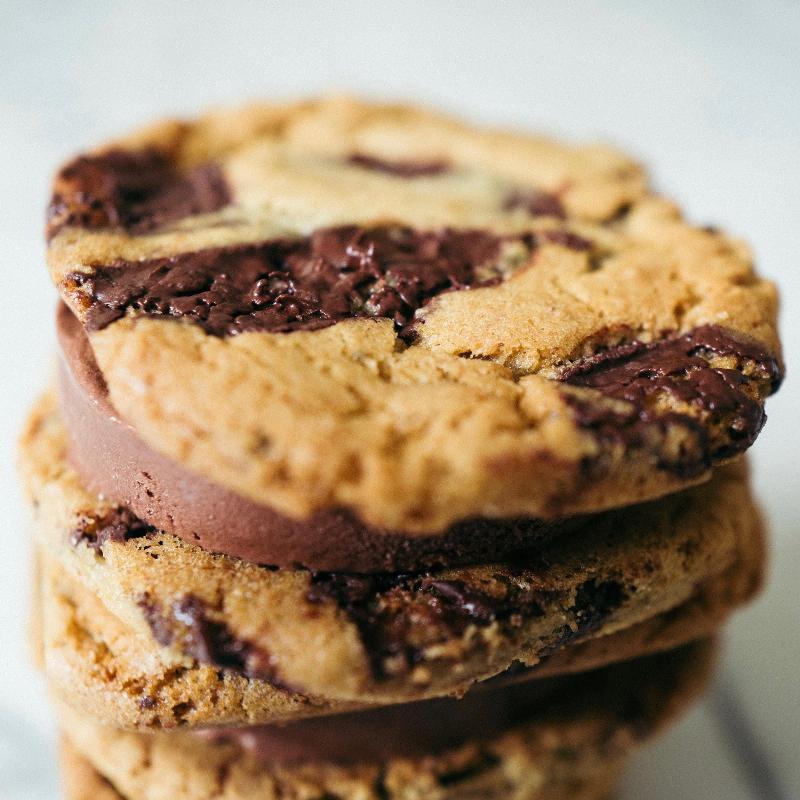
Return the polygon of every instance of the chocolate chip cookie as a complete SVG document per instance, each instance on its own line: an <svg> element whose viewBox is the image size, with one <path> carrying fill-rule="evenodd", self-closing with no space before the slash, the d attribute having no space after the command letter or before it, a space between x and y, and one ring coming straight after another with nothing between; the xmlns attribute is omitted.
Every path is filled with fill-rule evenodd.
<svg viewBox="0 0 800 800"><path fill-rule="evenodd" d="M35 584L31 640L62 726L64 787L69 800L502 800L607 799L630 752L674 719L709 683L717 634L731 612L760 590L765 564L764 524L750 491L744 455L765 424L765 401L783 381L775 288L757 274L747 245L717 229L697 227L650 187L642 166L612 148L477 127L422 108L331 98L214 111L192 120L164 121L75 157L55 174L46 225L48 267L60 295L56 316L59 357L55 387L36 402L22 436L20 470L34 520Z"/></svg>
<svg viewBox="0 0 800 800"><path fill-rule="evenodd" d="M63 392L74 461L87 484L159 528L207 549L264 564L329 571L398 571L481 561L545 539L569 517L651 499L708 478L713 467L736 458L752 444L764 422L763 400L778 388L782 374L773 286L756 275L747 247L732 237L690 225L672 204L649 191L641 168L609 148L566 145L522 134L480 129L419 109L361 103L340 98L216 113L191 122L166 122L71 161L55 178L48 222L50 272L70 312L62 312Z"/></svg>

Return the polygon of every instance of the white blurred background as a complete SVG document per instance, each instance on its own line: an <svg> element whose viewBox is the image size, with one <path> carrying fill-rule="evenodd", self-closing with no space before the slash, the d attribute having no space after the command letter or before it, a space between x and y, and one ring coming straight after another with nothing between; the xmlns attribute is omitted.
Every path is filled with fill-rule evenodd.
<svg viewBox="0 0 800 800"><path fill-rule="evenodd" d="M0 799L56 799L55 737L40 681L27 662L24 649L28 544L13 466L16 435L28 404L46 380L51 359L54 294L45 275L41 229L50 173L69 154L158 116L195 113L206 105L340 90L434 104L480 121L529 127L579 139L603 138L630 150L650 166L657 187L680 202L695 221L723 226L751 240L762 272L779 282L784 296L783 332L791 375L768 409L770 420L753 453L757 487L772 524L774 544L771 587L758 604L737 617L728 640L720 689L662 741L639 755L621 793L622 800L800 798L800 535L798 431L795 368L800 359L800 2L437 2L180 2L4 2L0 5L0 232L5 270L0 293L0 424L3 454L0 470L3 531L0 540ZM735 714L723 708L735 697Z"/></svg>

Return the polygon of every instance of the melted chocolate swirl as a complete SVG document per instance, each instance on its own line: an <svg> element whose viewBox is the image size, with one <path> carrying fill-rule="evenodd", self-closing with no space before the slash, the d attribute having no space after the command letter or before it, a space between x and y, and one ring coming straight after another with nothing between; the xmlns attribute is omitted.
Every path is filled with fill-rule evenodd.
<svg viewBox="0 0 800 800"><path fill-rule="evenodd" d="M47 239L51 239L64 227L73 226L91 229L122 228L138 234L147 233L188 216L215 211L230 203L230 192L220 168L212 163L203 164L183 173L179 172L166 156L156 150L128 151L113 149L99 155L78 157L63 168L56 178L54 192L47 211Z"/></svg>
<svg viewBox="0 0 800 800"><path fill-rule="evenodd" d="M484 231L444 229L425 233L402 227L363 228L346 226L316 230L309 238L276 240L201 251L139 262L121 262L95 269L92 274L74 272L67 277L68 288L88 293L90 305L85 321L89 330L102 328L132 310L137 314L188 319L214 336L228 336L250 331L284 332L319 329L352 317L390 318L403 339L412 340L415 312L442 292L492 285L501 278L495 262L500 252L502 239Z"/></svg>

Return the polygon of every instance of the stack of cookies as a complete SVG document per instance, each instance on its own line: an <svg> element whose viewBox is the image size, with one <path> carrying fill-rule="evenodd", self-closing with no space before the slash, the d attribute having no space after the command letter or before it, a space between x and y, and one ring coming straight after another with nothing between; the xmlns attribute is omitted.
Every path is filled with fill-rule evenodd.
<svg viewBox="0 0 800 800"><path fill-rule="evenodd" d="M763 402L782 380L774 288L755 274L747 246L714 229L691 227L672 204L650 192L642 168L616 151L472 127L425 110L333 99L211 113L192 122L164 122L73 160L57 173L47 222L48 262L62 299L56 314L60 354L56 387L36 403L22 442L22 474L35 518L37 586L33 634L62 728L64 788L69 800L393 800L606 798L631 750L675 718L705 686L712 671L715 635L729 614L757 592L764 564L764 535L741 458L764 424Z"/></svg>

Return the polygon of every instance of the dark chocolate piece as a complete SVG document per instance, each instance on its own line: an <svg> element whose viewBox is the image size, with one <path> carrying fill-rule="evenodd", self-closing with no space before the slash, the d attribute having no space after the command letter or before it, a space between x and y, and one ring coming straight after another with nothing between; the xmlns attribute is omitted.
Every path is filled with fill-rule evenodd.
<svg viewBox="0 0 800 800"><path fill-rule="evenodd" d="M391 161L359 153L354 153L347 158L348 163L361 168L384 173L398 177L409 179L434 176L448 172L450 168L447 162L443 160L420 161L404 160L397 160Z"/></svg>
<svg viewBox="0 0 800 800"><path fill-rule="evenodd" d="M47 239L51 238L65 226L74 226L92 229L120 227L135 233L147 233L188 216L215 211L230 203L230 193L220 168L211 162L180 173L166 156L154 149L135 151L114 149L98 155L78 157L63 168L56 177L53 195L47 213Z"/></svg>
<svg viewBox="0 0 800 800"><path fill-rule="evenodd" d="M153 600L149 593L145 592L137 598L137 604L143 615L152 633L154 639L161 645L165 647L170 646L175 638L175 629L169 617L165 616L157 602Z"/></svg>
<svg viewBox="0 0 800 800"><path fill-rule="evenodd" d="M144 537L155 532L155 528L137 517L127 508L119 506L101 516L87 516L70 535L70 542L74 547L83 544L100 553L106 541L123 542L131 539Z"/></svg>
<svg viewBox="0 0 800 800"><path fill-rule="evenodd" d="M623 586L616 580L606 580L598 583L595 579L591 579L579 585L571 611L575 615L577 622L577 630L582 633L598 628L611 614L623 604L627 596Z"/></svg>
<svg viewBox="0 0 800 800"><path fill-rule="evenodd" d="M498 622L513 629L544 613L542 603L553 597L552 593L540 589L522 569L510 574L499 570L477 587L463 581L436 578L427 573L415 575L394 575L312 574L308 596L311 602L334 601L356 625L370 660L375 678L379 680L408 673L420 661L426 648L460 635L471 625L482 627Z"/></svg>
<svg viewBox="0 0 800 800"><path fill-rule="evenodd" d="M573 603L568 610L573 623L563 625L554 635L548 645L539 651L540 662L534 667L523 668L520 676L523 681L529 672L535 675L538 666L546 664L548 658L571 645L586 640L588 635L600 629L605 621L628 599L629 595L623 585L615 580L606 580L598 583L596 579L589 579L580 585L577 589Z"/></svg>
<svg viewBox="0 0 800 800"><path fill-rule="evenodd" d="M185 639L185 652L201 663L210 664L245 674L251 674L249 666L252 648L248 643L234 637L223 623L217 622L208 618L205 605L200 599L192 595L187 595L173 603L172 614L174 618L185 625L188 630L188 634Z"/></svg>
<svg viewBox="0 0 800 800"><path fill-rule="evenodd" d="M138 314L188 319L216 337L252 331L282 332L319 329L353 317L390 318L401 336L408 336L417 310L442 292L491 285L500 279L500 273L492 263L499 255L501 238L480 230L423 232L401 227L365 228L346 226L317 230L308 238L277 240L181 254L173 257L134 262L122 262L95 268L91 274L76 272L65 277L68 291L83 291L91 301L85 320L88 329L99 329L124 316L129 309Z"/></svg>
<svg viewBox="0 0 800 800"><path fill-rule="evenodd" d="M531 217L548 216L565 219L566 213L560 200L556 195L536 190L526 190L518 189L510 192L506 197L503 203L503 210L524 209Z"/></svg>
<svg viewBox="0 0 800 800"><path fill-rule="evenodd" d="M224 623L213 619L205 603L198 597L188 594L175 600L167 611L161 607L146 594L139 598L138 604L157 642L164 646L178 645L181 651L198 662L267 682L280 689L294 691L280 679L272 659L263 649L235 636Z"/></svg>
<svg viewBox="0 0 800 800"><path fill-rule="evenodd" d="M593 247L593 243L589 240L574 233L566 230L546 230L537 232L536 237L541 242L547 242L560 245L569 249L577 251L590 251Z"/></svg>
<svg viewBox="0 0 800 800"><path fill-rule="evenodd" d="M571 385L595 389L607 398L628 403L628 408L613 407L590 398L570 395L566 398L579 425L591 430L603 441L621 443L628 447L647 447L664 450L658 466L687 477L702 474L710 465L745 451L754 441L767 419L760 398L778 389L782 376L778 361L759 345L714 325L703 325L684 334L649 343L634 342L616 346L579 361L561 374L561 380ZM680 429L685 437L678 452L668 451L665 441L671 429ZM658 401L666 396L691 409L664 410ZM735 367L711 365L715 357L735 358Z"/></svg>

